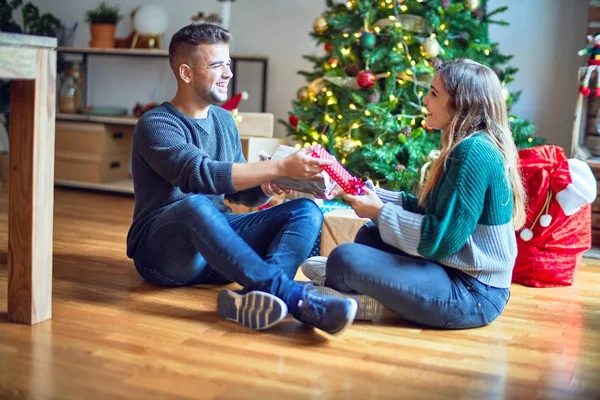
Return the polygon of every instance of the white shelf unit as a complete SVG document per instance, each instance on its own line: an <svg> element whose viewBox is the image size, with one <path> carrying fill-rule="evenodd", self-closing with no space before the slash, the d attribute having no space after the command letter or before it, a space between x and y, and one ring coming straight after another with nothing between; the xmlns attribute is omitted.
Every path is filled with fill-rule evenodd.
<svg viewBox="0 0 600 400"><path fill-rule="evenodd" d="M83 59L84 70L87 66L89 56L115 56L168 58L168 50L158 49L138 49L116 48L111 49L91 48L63 47L58 47L56 51L60 54L82 55ZM62 180L55 180L55 184L59 186L86 189L127 194L133 194L133 179L120 180L122 181L102 183L96 183ZM82 113L83 114L75 114L57 113L56 120L125 125L135 125L137 122L137 118L132 116L118 117L99 116ZM263 56L232 54L232 68L235 68L238 62L250 62L262 64L262 82L261 109L263 113L266 107L266 103L268 64L268 58ZM232 92L236 94L236 81L232 79ZM83 75L87 78L87 69ZM88 97L84 92L84 98Z"/></svg>

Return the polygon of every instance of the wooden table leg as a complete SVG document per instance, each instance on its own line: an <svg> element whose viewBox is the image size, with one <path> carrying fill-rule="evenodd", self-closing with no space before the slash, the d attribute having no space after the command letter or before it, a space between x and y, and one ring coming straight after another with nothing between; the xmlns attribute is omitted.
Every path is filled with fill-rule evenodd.
<svg viewBox="0 0 600 400"><path fill-rule="evenodd" d="M8 316L11 321L29 324L34 324L51 318L52 310L52 267L54 151L56 86L56 53L52 50L38 49L36 60L36 76L34 80L16 80L11 83L10 147L10 167L8 261Z"/></svg>

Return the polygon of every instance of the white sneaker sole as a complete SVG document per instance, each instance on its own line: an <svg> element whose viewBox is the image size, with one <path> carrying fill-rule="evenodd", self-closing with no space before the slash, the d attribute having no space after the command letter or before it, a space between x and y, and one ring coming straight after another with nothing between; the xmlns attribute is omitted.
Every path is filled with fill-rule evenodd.
<svg viewBox="0 0 600 400"><path fill-rule="evenodd" d="M288 308L284 301L273 295L265 292L257 291L252 291L244 294L240 294L228 289L223 289L219 291L217 302L217 308L218 314L224 318L238 323L254 330L262 330L270 328L276 325L286 317L288 312Z"/></svg>

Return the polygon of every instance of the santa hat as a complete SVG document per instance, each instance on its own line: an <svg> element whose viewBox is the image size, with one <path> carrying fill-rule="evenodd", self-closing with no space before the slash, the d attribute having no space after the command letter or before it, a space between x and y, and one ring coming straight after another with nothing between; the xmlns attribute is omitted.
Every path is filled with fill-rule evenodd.
<svg viewBox="0 0 600 400"><path fill-rule="evenodd" d="M221 107L228 111L231 111L238 108L241 101L243 100L247 100L248 98L248 93L244 91L243 92L235 94L235 95L223 104L222 103Z"/></svg>
<svg viewBox="0 0 600 400"><path fill-rule="evenodd" d="M592 171L588 164L581 160L572 158L568 160L571 183L568 184L566 188L557 193L555 197L561 208L567 216L573 215L583 206L595 201L597 194L597 187L596 180Z"/></svg>

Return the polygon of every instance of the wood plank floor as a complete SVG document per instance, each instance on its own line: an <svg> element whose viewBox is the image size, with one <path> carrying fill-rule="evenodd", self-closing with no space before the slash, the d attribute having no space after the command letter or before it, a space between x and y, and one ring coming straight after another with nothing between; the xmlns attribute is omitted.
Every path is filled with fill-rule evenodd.
<svg viewBox="0 0 600 400"><path fill-rule="evenodd" d="M63 399L228 399L232 398L263 399L471 398L480 399L600 399L600 261L584 260L572 288L536 289L513 285L511 301L503 315L490 326L474 330L448 331L421 329L389 316L371 323L356 323L340 337L330 337L301 325L290 317L269 332L256 333L220 318L215 312L216 285L169 290L152 286L141 280L125 253L125 239L133 208L132 198L56 189L55 198L53 320L31 327L7 323L6 308L6 192L1 191L0 238L0 398Z"/></svg>

